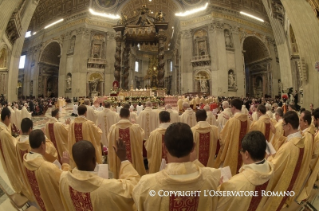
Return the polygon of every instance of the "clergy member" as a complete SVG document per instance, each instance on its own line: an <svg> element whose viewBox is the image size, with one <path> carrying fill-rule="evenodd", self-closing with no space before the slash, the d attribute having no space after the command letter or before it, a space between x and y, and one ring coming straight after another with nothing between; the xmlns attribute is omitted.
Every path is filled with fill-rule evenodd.
<svg viewBox="0 0 319 211"><path fill-rule="evenodd" d="M164 137L166 129L168 128L171 123L170 122L170 113L166 111L161 111L159 114L160 124L158 128L151 132L149 139L144 144L147 151L147 157L148 161L149 173L155 173L159 171L161 165L162 159L165 159L167 163L167 157L166 155L167 153L164 147Z"/></svg>
<svg viewBox="0 0 319 211"><path fill-rule="evenodd" d="M119 118L118 114L115 112L111 110L111 106L109 102L105 101L104 104L104 110L97 114L97 125L102 131L102 137L101 141L103 145L108 146L108 141L107 137L110 127L114 124L118 122Z"/></svg>
<svg viewBox="0 0 319 211"><path fill-rule="evenodd" d="M304 137L305 151L308 147L308 150L312 153L306 154L304 154L305 160L305 162L309 162L310 165L308 166L307 171L307 176L306 178L311 177L312 171L315 170L311 168L312 161L311 163L311 161L313 156L314 138L315 133L312 126L311 127L312 119L311 112L306 110L301 113L299 119L299 124L302 135ZM308 198L309 197L313 187L315 181L309 180L310 178L305 182L300 194L298 197L298 201L301 201ZM316 174L318 174L318 170L315 169Z"/></svg>
<svg viewBox="0 0 319 211"><path fill-rule="evenodd" d="M21 120L25 118L30 118L31 120L31 116L32 112L31 114L27 109L28 105L29 104L25 103L21 110Z"/></svg>
<svg viewBox="0 0 319 211"><path fill-rule="evenodd" d="M124 104L123 107L124 108L128 109L130 112L130 120L132 123L136 123L137 121L137 115L133 110L134 106L133 108L128 104Z"/></svg>
<svg viewBox="0 0 319 211"><path fill-rule="evenodd" d="M216 118L213 112L211 111L209 106L207 104L204 108L205 112L206 110L207 117L206 121L211 125L217 126L218 125L216 119Z"/></svg>
<svg viewBox="0 0 319 211"><path fill-rule="evenodd" d="M50 139L54 146L57 150L58 152L59 160L60 162L64 151L68 151L68 135L69 125L71 120L69 118L65 120L65 124L59 122L59 117L60 112L59 109L56 109L51 112L51 117L46 124L45 129L45 133L46 137Z"/></svg>
<svg viewBox="0 0 319 211"><path fill-rule="evenodd" d="M144 139L147 140L151 132L157 128L159 124L158 115L158 113L157 112L152 110L152 104L149 100L147 103L146 101L146 108L141 112L140 113L137 120L137 124L138 124L141 126L145 133L144 135Z"/></svg>
<svg viewBox="0 0 319 211"><path fill-rule="evenodd" d="M0 133L0 158L4 171L7 175L13 189L16 193L20 193L29 198L30 198L30 194L27 189L22 180L22 176L19 169L19 163L16 154L16 148L17 140L11 135L11 131L9 128L11 121L10 119L11 115L9 108L4 107L1 112Z"/></svg>
<svg viewBox="0 0 319 211"><path fill-rule="evenodd" d="M167 210L216 210L218 197L204 197L204 190L216 191L221 175L220 170L198 166L197 161L191 162L191 152L193 152L195 146L191 129L186 123L172 123L167 129L165 135L165 147L167 151L167 157L168 163L165 169L157 173L143 176L133 191L133 196L136 206L139 211L145 211L150 210L154 211ZM166 192L175 191L175 194L171 194L170 196L160 197L164 193L163 189ZM184 191L190 191L189 196L183 195ZM198 194L200 190L202 194Z"/></svg>
<svg viewBox="0 0 319 211"><path fill-rule="evenodd" d="M179 114L183 113L183 101L182 96L179 96L178 98L177 105Z"/></svg>
<svg viewBox="0 0 319 211"><path fill-rule="evenodd" d="M89 99L85 99L84 104L86 105L87 109L87 113L86 118L91 121L95 124L96 123L97 115L96 111L91 107L93 106L90 106L90 101Z"/></svg>
<svg viewBox="0 0 319 211"><path fill-rule="evenodd" d="M101 141L100 143L102 133L101 129L97 127L94 123L86 118L87 114L87 106L81 104L78 108L78 112L79 116L75 118L73 122L71 124L69 129L68 140L68 152L72 152L72 146L77 142L81 140L87 140L91 142L94 146L96 150L96 157L97 163L101 164L102 162ZM71 167L74 168L75 164L72 159L72 156L70 156Z"/></svg>
<svg viewBox="0 0 319 211"><path fill-rule="evenodd" d="M257 110L258 120L255 121L251 124L250 131L259 131L263 133L264 134L267 141L270 141L270 139L274 133L275 131L271 129L273 129L271 119L266 113L266 107L263 105L259 105L257 108Z"/></svg>
<svg viewBox="0 0 319 211"><path fill-rule="evenodd" d="M209 167L213 167L213 164L216 153L218 139L219 137L219 131L217 126L209 124L207 121L207 114L205 110L198 110L196 113L196 118L197 124L193 127L191 129L193 134L195 146L195 150L197 155L197 159L205 166Z"/></svg>
<svg viewBox="0 0 319 211"><path fill-rule="evenodd" d="M283 116L283 109L281 108L277 108L275 112L275 116L277 123L275 125L276 132L275 133L272 137L271 140L271 142L276 151L278 151L278 150L284 142L285 140L286 139L282 138L284 134L284 131L282 126Z"/></svg>
<svg viewBox="0 0 319 211"><path fill-rule="evenodd" d="M33 129L33 124L32 120L28 118L24 118L21 123L22 135L20 135L17 139L16 152L17 150L17 157L19 161L19 167L23 166L23 156L24 154L29 152L31 148L30 149L29 139L29 135ZM53 162L58 159L58 154L57 150L52 142L46 137L46 150L44 155L43 156L45 160L49 162Z"/></svg>
<svg viewBox="0 0 319 211"><path fill-rule="evenodd" d="M144 132L142 128L137 124L132 124L129 119L130 113L128 109L122 108L120 112L120 116L121 120L117 123L111 126L108 137L109 142L108 149L109 147L108 161L109 167L112 173L114 178L118 179L120 171L121 163L120 159L116 155L116 153L111 148L116 145L116 141L121 138L125 143L126 147L127 159L132 163L134 167L141 176L146 174L143 158L142 151L143 153L143 142Z"/></svg>
<svg viewBox="0 0 319 211"><path fill-rule="evenodd" d="M125 145L122 140L116 141L116 148L111 150L116 150L115 152L121 163L119 180L113 179L104 179L93 173L96 165L95 149L91 142L82 140L73 145L72 151L72 155L77 167L71 171L62 173L60 181L60 191L62 202L66 210L102 210L107 208L107 207L113 211L133 211L134 202L132 196L132 192L134 187L141 178L132 165L127 159Z"/></svg>
<svg viewBox="0 0 319 211"><path fill-rule="evenodd" d="M229 109L229 103L228 101L224 101L222 102L222 106L224 110L224 111L219 114L218 117L218 123L220 131L223 129L226 124L227 120L232 117L232 112L230 107Z"/></svg>
<svg viewBox="0 0 319 211"><path fill-rule="evenodd" d="M191 109L188 102L184 102L183 104L184 112L180 117L180 122L182 122L189 125L191 127L195 126L196 124L196 117L195 113L192 108Z"/></svg>
<svg viewBox="0 0 319 211"><path fill-rule="evenodd" d="M232 175L237 174L242 165L242 159L241 155L239 151L241 147L241 142L244 137L249 130L250 126L250 121L248 115L241 113L241 110L243 102L239 99L233 99L231 102L231 109L233 117L229 119L220 134L220 144L221 148L220 149L217 157L214 164L214 168L219 168L222 163L224 167L229 166L231 170Z"/></svg>
<svg viewBox="0 0 319 211"><path fill-rule="evenodd" d="M304 143L304 139L298 129L299 125L299 119L297 114L293 111L289 111L284 115L282 124L284 133L287 138L286 142L281 146L275 155L268 158L268 160L274 164L274 176L270 179L269 184L270 190L275 192L280 191L294 191L295 195L293 196L286 196L268 197L268 198L264 206L264 210L279 210L283 207L289 206L293 206L293 207L297 205L294 200L301 189L303 183L305 182L307 174L307 170L310 163L305 162L307 153L311 153L305 147Z"/></svg>
<svg viewBox="0 0 319 211"><path fill-rule="evenodd" d="M35 130L30 133L29 137L29 141L31 149L30 152L25 154L23 158L24 169L27 176L27 179L32 190L32 194L36 200L38 207L43 211L51 211L64 210L59 191L59 184L60 176L62 172L55 164L45 161L44 157L43 157L46 151L46 145L45 136L42 130ZM69 161L69 157L67 152L64 152L62 159L62 169L66 171L70 170Z"/></svg>
<svg viewBox="0 0 319 211"><path fill-rule="evenodd" d="M251 104L251 110L252 114L251 118L252 116L252 121L254 122L258 120L257 107L259 106L257 104L253 104L252 106Z"/></svg>
<svg viewBox="0 0 319 211"><path fill-rule="evenodd" d="M273 176L274 167L273 164L265 160L266 142L265 136L259 131L254 131L247 133L241 144L241 148L240 152L244 165L240 169L238 174L234 176L229 180L221 184L220 189L222 191L233 191L237 192L242 191L254 191L259 196L247 196L239 197L241 196L229 197L219 197L218 206L217 210L224 211L224 210L231 211L247 210L256 211L256 210L263 211L263 207L259 205L262 200L265 201L267 197L262 197L262 191L266 191L267 189L269 179Z"/></svg>
<svg viewBox="0 0 319 211"><path fill-rule="evenodd" d="M312 157L310 165L312 171L310 176L308 180L306 190L308 194L310 192L312 188L314 183L318 180L319 166L319 133L318 130L314 137L314 141ZM312 112L313 118L313 122L316 129L319 127L319 107Z"/></svg>
<svg viewBox="0 0 319 211"><path fill-rule="evenodd" d="M173 123L179 122L179 116L178 112L173 110L171 104L166 104L165 106L165 110L170 113L170 122Z"/></svg>

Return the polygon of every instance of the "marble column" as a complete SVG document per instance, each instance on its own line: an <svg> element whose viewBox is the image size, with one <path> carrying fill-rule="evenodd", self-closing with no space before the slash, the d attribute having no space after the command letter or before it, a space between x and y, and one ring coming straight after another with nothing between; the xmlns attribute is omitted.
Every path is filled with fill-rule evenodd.
<svg viewBox="0 0 319 211"><path fill-rule="evenodd" d="M158 87L160 88L164 88L164 84L165 68L164 69L165 63L164 57L165 51L165 45L166 37L163 29L161 29L159 30L158 41Z"/></svg>
<svg viewBox="0 0 319 211"><path fill-rule="evenodd" d="M121 76L121 68L122 70L121 63L122 65L121 59L121 55L122 47L121 49L122 41L122 37L121 32L116 32L115 41L116 39L116 44L115 61L114 66L115 70L114 74L115 80L119 82L120 84Z"/></svg>
<svg viewBox="0 0 319 211"><path fill-rule="evenodd" d="M303 93L305 93L303 100L304 105L308 105L313 102L316 107L319 105L318 91L319 89L319 76L318 71L315 70L315 63L319 61L319 42L318 38L319 30L319 22L313 12L313 9L307 1L293 0L281 0L282 3L285 9L286 15L289 20L294 31L295 37L298 45L300 58L305 60L303 61L308 67L305 74L308 75L308 79L302 82Z"/></svg>
<svg viewBox="0 0 319 211"><path fill-rule="evenodd" d="M19 63L23 46L25 38L25 36L24 36L28 29L28 27L34 12L39 2L35 1L28 1L25 6L25 11L23 17L21 17L21 23L22 29L20 33L22 36L19 37L15 42L12 49L12 53L10 61L8 79L10 82L8 85L8 101L16 101L18 96L17 95L16 89L18 81Z"/></svg>

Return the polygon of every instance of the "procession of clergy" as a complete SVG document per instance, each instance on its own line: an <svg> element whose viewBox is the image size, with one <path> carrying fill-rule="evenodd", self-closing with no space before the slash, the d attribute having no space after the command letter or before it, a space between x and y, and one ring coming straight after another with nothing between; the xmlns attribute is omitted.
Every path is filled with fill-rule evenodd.
<svg viewBox="0 0 319 211"><path fill-rule="evenodd" d="M78 116L71 122L69 118L64 122L59 122L59 109L52 110L52 117L46 124L44 130L33 130L33 123L27 115L21 121L21 135L15 139L10 132L13 120L12 109L7 107L2 109L0 128L0 156L3 167L15 192L24 195L42 211L81 210L110 210L114 211L145 210L264 210L293 210L310 197L318 177L319 165L319 136L315 133L319 123L319 108L312 112L304 111L300 114L294 111L288 111L284 114L281 108L276 109L274 117L269 116L264 105L256 106L252 118L244 108L241 99L234 99L230 102L221 102L224 110L218 115L217 120L209 105L203 106L194 113L189 101L180 99L178 103L183 112L180 116L169 104L161 112L153 111L151 102L147 102L144 110L139 108L137 114L126 104L119 110L119 114L111 109L110 103L105 102L103 111L95 111L88 101L77 107ZM103 145L108 147L107 158L109 169L113 174L113 179L105 179L97 175L95 171L97 165L102 163L102 155ZM254 191L257 195L247 195L235 196L227 194L206 196L204 191ZM220 167L229 166L232 176L227 182L224 177ZM148 169L144 169L143 144L147 152ZM262 196L262 190L270 194ZM166 167L162 168L163 161L167 163ZM63 164L59 169L57 161ZM273 146L274 150L268 150L269 146ZM270 193L277 193L273 197Z"/></svg>

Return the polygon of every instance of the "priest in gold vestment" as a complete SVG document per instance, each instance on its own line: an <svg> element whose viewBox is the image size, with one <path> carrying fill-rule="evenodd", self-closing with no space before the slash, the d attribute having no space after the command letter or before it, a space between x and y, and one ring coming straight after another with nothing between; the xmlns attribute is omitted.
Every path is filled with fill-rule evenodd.
<svg viewBox="0 0 319 211"><path fill-rule="evenodd" d="M302 186L306 179L308 173L307 169L309 168L310 163L307 159L307 154L311 152L306 148L304 143L304 139L298 129L299 125L299 118L295 111L288 111L284 116L282 125L285 132L285 135L287 138L286 142L281 146L275 155L268 158L268 161L274 164L274 176L270 179L269 184L269 189L274 192L279 191L294 191L295 195L293 196L286 196L268 197L264 205L263 209L269 211L275 210L279 210L283 207L295 206L296 204L294 200L297 196L302 188Z"/></svg>
<svg viewBox="0 0 319 211"><path fill-rule="evenodd" d="M149 173L155 173L159 171L161 165L162 159L168 160L166 155L167 153L164 147L164 137L166 130L169 126L171 124L170 121L170 115L171 114L166 111L162 111L159 115L160 123L159 127L153 131L152 131L148 140L144 144L147 151L147 157L148 161Z"/></svg>
<svg viewBox="0 0 319 211"><path fill-rule="evenodd" d="M52 116L46 124L45 129L45 133L46 137L50 139L50 140L54 145L58 152L59 160L60 162L64 151L68 151L68 133L70 121L70 119L66 119L65 124L59 122L59 109L55 109L51 114Z"/></svg>
<svg viewBox="0 0 319 211"><path fill-rule="evenodd" d="M99 112L98 114L97 121L97 125L102 131L102 137L101 142L106 146L108 146L108 141L107 137L110 127L114 124L118 122L118 114L115 112L111 110L111 106L109 102L104 102L104 110Z"/></svg>
<svg viewBox="0 0 319 211"><path fill-rule="evenodd" d="M201 211L216 210L218 197L205 196L204 190L217 190L221 174L220 170L204 167L200 167L197 160L193 162L191 160L191 153L194 149L194 142L192 133L190 127L184 123L172 123L167 129L165 135L165 147L167 150L167 157L168 163L163 171L153 174L144 175L133 190L133 196L136 206L139 211L185 210L196 210Z"/></svg>
<svg viewBox="0 0 319 211"><path fill-rule="evenodd" d="M188 102L184 102L183 104L184 112L180 117L180 122L187 124L191 127L195 126L196 124L196 117L195 113L191 107L190 109L190 106Z"/></svg>
<svg viewBox="0 0 319 211"><path fill-rule="evenodd" d="M220 130L221 131L224 127L225 126L227 121L232 117L232 112L230 107L229 109L229 102L227 101L223 101L222 104L223 109L224 109L218 116L217 123L218 121L218 126Z"/></svg>
<svg viewBox="0 0 319 211"><path fill-rule="evenodd" d="M90 107L90 103L89 99L86 99L84 102L85 106L86 104L87 110L87 116L86 114L87 119L91 121L95 124L96 124L97 117L97 113L92 107L91 105Z"/></svg>
<svg viewBox="0 0 319 211"><path fill-rule="evenodd" d="M109 149L112 150L116 150L116 153L121 162L120 174L118 180L114 179L105 179L97 175L93 172L96 166L95 149L91 142L87 141L80 141L73 145L72 154L77 167L70 172L63 172L60 181L60 191L61 197L65 210L71 211L84 210L82 211L91 210L105 210L109 209L113 211L133 211L134 202L132 196L132 192L134 187L140 179L140 177L130 162L126 159L126 148L124 143L121 140L116 143L116 149Z"/></svg>
<svg viewBox="0 0 319 211"><path fill-rule="evenodd" d="M108 149L109 149L108 160L109 167L112 173L114 178L118 179L121 165L121 162L112 148L116 145L116 140L121 139L125 142L127 158L132 164L136 170L141 176L146 174L143 158L143 142L144 132L142 128L137 124L132 124L129 119L130 115L130 111L128 109L122 108L120 112L120 116L121 120L117 123L111 126L108 137L109 142Z"/></svg>
<svg viewBox="0 0 319 211"><path fill-rule="evenodd" d="M99 128L91 121L86 118L87 112L87 107L84 105L80 105L78 108L78 114L79 116L75 118L73 122L71 123L68 136L68 152L71 152L73 144L81 140L86 140L90 141L94 145L96 152L96 160L98 164L102 163L102 159L101 144L100 144L102 132L100 128ZM71 167L74 168L75 164L72 159L72 156L70 156Z"/></svg>
<svg viewBox="0 0 319 211"><path fill-rule="evenodd" d="M257 108L257 110L258 120L253 122L250 127L250 131L258 131L262 132L265 136L266 140L269 142L273 134L274 134L272 128L272 120L266 113L266 107L263 105L259 105Z"/></svg>
<svg viewBox="0 0 319 211"><path fill-rule="evenodd" d="M314 149L314 142L315 132L313 127L312 126L312 119L311 112L306 110L301 113L299 119L300 119L299 123L301 132L304 138L305 146L305 150L307 148L306 147L311 148L311 153L303 155L306 156L310 160L310 164L308 170L307 176L308 180L304 182L306 182L304 187L301 191L300 195L298 197L298 201L301 201L308 198L310 195L313 188L315 182L316 182L319 169L318 170L319 166L315 168L313 168L316 162L316 157L315 159L313 155Z"/></svg>
<svg viewBox="0 0 319 211"><path fill-rule="evenodd" d="M241 146L241 142L243 138L249 130L250 126L250 121L248 115L241 113L241 110L243 102L239 99L233 99L231 102L231 108L233 115L233 117L229 119L220 134L220 149L214 163L214 168L219 168L222 163L224 167L229 166L231 170L232 175L238 174L238 171L242 165L242 160L241 156L239 152Z"/></svg>
<svg viewBox="0 0 319 211"><path fill-rule="evenodd" d="M240 151L244 165L240 169L238 174L233 176L231 179L221 184L220 189L222 191L257 191L258 196L262 196L262 191L267 190L268 182L273 175L274 168L273 164L265 160L266 142L265 136L259 131L254 131L247 133L241 144L241 151ZM219 197L218 206L217 210L224 211L254 210L263 211L263 207L259 206L261 202L266 200L266 197L246 196L237 196L235 197Z"/></svg>
<svg viewBox="0 0 319 211"><path fill-rule="evenodd" d="M275 125L275 131L276 129L275 135L274 133L271 139L271 142L275 150L278 151L278 150L284 142L285 140L285 138L283 138L284 132L282 125L283 117L283 109L281 108L277 108L275 112L275 120L278 122Z"/></svg>
<svg viewBox="0 0 319 211"><path fill-rule="evenodd" d="M33 123L31 119L27 118L26 118L22 120L21 125L22 135L18 136L17 138L16 153L19 164L19 168L22 175L25 177L24 172L23 158L24 154L26 154L31 150L29 142L29 135L33 129ZM53 162L57 160L58 158L58 154L56 149L53 144L50 140L46 138L46 144L45 142L46 147L45 152L43 155L44 159L49 162ZM30 193L32 192L30 188L28 189ZM26 180L24 182L26 185Z"/></svg>
<svg viewBox="0 0 319 211"><path fill-rule="evenodd" d="M207 114L205 110L199 110L196 112L196 116L197 124L193 127L191 129L193 134L195 146L195 150L197 155L197 159L205 166L209 167L213 167L213 164L216 153L218 138L219 140L219 131L217 126L211 125L206 121L207 119Z"/></svg>
<svg viewBox="0 0 319 211"><path fill-rule="evenodd" d="M179 116L178 112L173 110L171 105L170 104L166 104L165 106L165 110L170 113L170 121L171 123L175 123L181 121L179 120Z"/></svg>
<svg viewBox="0 0 319 211"><path fill-rule="evenodd" d="M59 184L60 176L62 172L55 164L45 161L43 157L45 153L46 149L45 134L40 130L35 130L30 133L29 138L31 149L29 153L24 154L23 161L26 178L32 190L32 194L36 200L37 204L41 211L51 211L64 210L59 191ZM70 170L68 153L67 152L63 154L62 161L62 169L66 171Z"/></svg>
<svg viewBox="0 0 319 211"><path fill-rule="evenodd" d="M16 148L17 140L11 135L11 131L9 127L11 114L9 109L7 108L3 108L1 112L0 133L0 159L4 170L7 175L13 189L16 193L20 193L30 199L30 194L27 189L25 185L23 183L22 176L19 169L19 163L16 154Z"/></svg>
<svg viewBox="0 0 319 211"><path fill-rule="evenodd" d="M207 104L204 108L205 112L206 110L207 117L206 121L211 125L218 126L215 115L210 109L210 108Z"/></svg>
<svg viewBox="0 0 319 211"><path fill-rule="evenodd" d="M158 113L152 109L152 103L148 101L147 103L146 101L146 108L141 112L140 113L137 120L137 124L139 124L144 131L144 139L147 140L151 132L157 128L159 124L158 115Z"/></svg>

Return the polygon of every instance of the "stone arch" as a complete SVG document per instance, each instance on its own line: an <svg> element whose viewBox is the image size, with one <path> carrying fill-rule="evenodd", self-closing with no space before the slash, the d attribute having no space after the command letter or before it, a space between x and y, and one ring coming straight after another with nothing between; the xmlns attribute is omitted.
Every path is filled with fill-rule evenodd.
<svg viewBox="0 0 319 211"><path fill-rule="evenodd" d="M265 43L258 37L254 35L245 37L242 44L244 58L245 68L245 80L246 94L250 96L261 97L266 95L272 95L272 83L270 79L272 74L270 68L271 66L270 61L271 63L270 51ZM257 77L262 77L262 87L257 86Z"/></svg>
<svg viewBox="0 0 319 211"><path fill-rule="evenodd" d="M247 60L245 60L245 63L250 62L256 61L270 56L270 51L265 43L257 36L253 35L250 35L244 38L242 42L242 46L244 53L244 54L248 52Z"/></svg>
<svg viewBox="0 0 319 211"><path fill-rule="evenodd" d="M59 75L60 57L62 49L62 47L59 42L55 41L51 41L44 45L40 54L39 59L39 65L38 88L38 96L51 97L57 97L59 96L58 81Z"/></svg>
<svg viewBox="0 0 319 211"><path fill-rule="evenodd" d="M54 64L59 65L59 62L62 49L62 45L57 41L52 41L47 43L42 47L42 49L39 58L39 62L41 62L50 61L50 55L55 55L59 56L57 58L53 58L53 61L50 62L54 62Z"/></svg>

